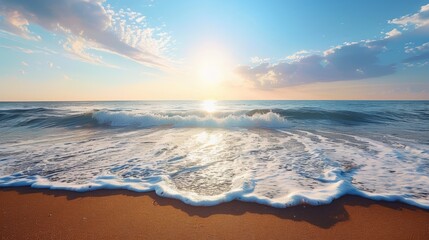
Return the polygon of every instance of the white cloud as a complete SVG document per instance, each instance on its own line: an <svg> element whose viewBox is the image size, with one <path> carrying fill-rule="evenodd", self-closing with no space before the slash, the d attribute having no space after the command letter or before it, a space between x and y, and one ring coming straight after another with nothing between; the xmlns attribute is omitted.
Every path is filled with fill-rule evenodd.
<svg viewBox="0 0 429 240"><path fill-rule="evenodd" d="M141 16L139 17L135 20L137 23L141 23L145 18L145 16Z"/></svg>
<svg viewBox="0 0 429 240"><path fill-rule="evenodd" d="M412 53L415 55L410 57L409 57L402 61L405 63L420 62L420 64L424 63L425 66L428 59L429 61L429 42L427 42L415 47L409 47L405 49L406 53Z"/></svg>
<svg viewBox="0 0 429 240"><path fill-rule="evenodd" d="M324 51L318 52L302 50L279 61L275 62L261 62L256 66L240 66L235 71L246 80L252 83L255 87L268 89L307 84L317 82L324 82L354 80L373 78L393 74L396 70L396 65L403 64L406 66L426 66L429 61L429 43L426 42L429 37L429 4L421 7L418 13L408 15L395 19L389 21L389 23L401 26L401 30L395 28L386 33L385 37L378 40L364 40L356 42L346 42L338 46L330 48ZM414 55L407 58L402 56L398 59L391 58L391 63L384 63L381 60L382 54L388 50L391 52L396 48L403 48L405 44L405 52ZM414 42L419 43L419 46L413 47ZM409 28L410 24L415 27Z"/></svg>
<svg viewBox="0 0 429 240"><path fill-rule="evenodd" d="M29 24L36 24L53 33L60 33L71 39L78 42L82 46L72 46L73 44L66 45L66 50L85 61L92 62L97 61L95 56L90 56L85 52L89 48L97 48L126 57L146 65L156 67L165 67L169 63L162 55L163 51L170 40L168 36L158 37L153 34L154 31L147 28L142 28L143 20L141 14L128 10L121 10L117 13L109 7L103 6L104 0L64 0L60 1L42 0L35 1L13 0L0 0L0 15L4 17L0 25L2 29L9 32L28 39L39 39L39 37L30 32L28 28ZM136 22L136 18L140 20L140 25L129 23L132 21ZM115 17L120 17L118 22Z"/></svg>
<svg viewBox="0 0 429 240"><path fill-rule="evenodd" d="M257 56L253 57L250 60L252 64L260 64L265 62L269 62L270 60L270 58L261 58Z"/></svg>
<svg viewBox="0 0 429 240"><path fill-rule="evenodd" d="M13 50L18 52L27 53L25 54L30 54L34 53L34 50L28 49L29 48L24 48L16 46L12 46L0 45L1 49L2 48Z"/></svg>
<svg viewBox="0 0 429 240"><path fill-rule="evenodd" d="M416 47L415 50L418 51L429 51L429 42L427 42L421 45Z"/></svg>
<svg viewBox="0 0 429 240"><path fill-rule="evenodd" d="M237 67L236 72L243 77L254 84L255 87L269 89L289 86L302 85L315 82L325 82L345 80L355 80L382 76L394 73L396 67L392 64L383 65L379 62L378 55L384 51L386 42L383 39L378 41L364 41L357 43L348 43L326 50L323 55L315 54L308 55L297 59L291 62L281 62L273 64L266 63L262 63L254 67L246 66Z"/></svg>
<svg viewBox="0 0 429 240"><path fill-rule="evenodd" d="M394 29L386 33L386 38L389 38L396 37L402 34L400 31L395 28Z"/></svg>
<svg viewBox="0 0 429 240"><path fill-rule="evenodd" d="M82 60L89 63L97 64L101 64L103 63L100 57L95 56L90 54L85 51L88 47L85 40L81 38L77 37L69 37L65 43L63 44L63 48L68 52L78 57Z"/></svg>
<svg viewBox="0 0 429 240"><path fill-rule="evenodd" d="M421 7L419 12L412 14L406 15L402 17L393 19L388 22L390 23L402 26L402 27L406 27L410 25L413 25L418 28L421 27L429 25L429 4L428 4Z"/></svg>
<svg viewBox="0 0 429 240"><path fill-rule="evenodd" d="M309 55L311 55L312 52L306 50L303 50L299 51L293 54L286 57L286 60L297 61L298 61L303 58Z"/></svg>
<svg viewBox="0 0 429 240"><path fill-rule="evenodd" d="M38 36L30 32L27 27L29 23L26 18L23 17L19 12L15 11L0 11L0 12L3 16L5 20L1 21L0 22L0 28L8 32L26 39L33 40L41 40L40 36Z"/></svg>

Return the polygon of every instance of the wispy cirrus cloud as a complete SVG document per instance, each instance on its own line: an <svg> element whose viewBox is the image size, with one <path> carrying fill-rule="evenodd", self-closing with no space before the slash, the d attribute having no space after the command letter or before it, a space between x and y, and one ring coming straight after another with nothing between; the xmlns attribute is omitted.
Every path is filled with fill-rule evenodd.
<svg viewBox="0 0 429 240"><path fill-rule="evenodd" d="M8 45L0 45L0 49L1 48L9 49L14 51L23 53L28 54L33 54L38 53L48 55L54 54L58 54L57 52L50 49L38 47L32 47L31 49L29 48L16 46Z"/></svg>
<svg viewBox="0 0 429 240"><path fill-rule="evenodd" d="M0 21L0 28L15 35L17 35L26 39L33 40L41 40L40 36L35 35L31 33L28 29L29 22L16 11L4 11L6 12L1 11L2 15L4 19L3 21Z"/></svg>
<svg viewBox="0 0 429 240"><path fill-rule="evenodd" d="M84 61L94 63L100 63L100 58L88 53L86 49L93 49L105 51L119 55L133 60L139 63L153 67L162 68L168 66L168 61L162 55L170 39L168 35L156 35L152 29L148 28L144 28L144 16L138 13L128 14L130 11L123 10L116 12L109 6L103 6L104 0L64 0L60 1L42 0L35 1L19 0L0 0L0 14L3 18L0 25L3 30L27 39L36 40L41 38L30 31L28 27L32 24L38 25L48 31L65 35L67 40L63 47L77 57Z"/></svg>
<svg viewBox="0 0 429 240"><path fill-rule="evenodd" d="M97 47L93 43L89 42L82 38L76 37L69 37L62 45L63 48L66 52L65 57L78 60L84 62L93 64L107 67L118 68L118 66L106 63L107 62L103 61L102 57L88 52L89 51L86 50Z"/></svg>

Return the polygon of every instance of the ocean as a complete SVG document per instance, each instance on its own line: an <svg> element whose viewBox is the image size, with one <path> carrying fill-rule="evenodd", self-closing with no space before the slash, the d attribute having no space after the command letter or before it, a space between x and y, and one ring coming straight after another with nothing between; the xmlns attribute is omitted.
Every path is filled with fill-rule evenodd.
<svg viewBox="0 0 429 240"><path fill-rule="evenodd" d="M99 189L126 189L138 192L154 191L160 196L179 199L187 204L208 206L234 200L258 203L281 208L304 203L316 205L329 203L333 200L347 194L356 195L375 200L398 201L423 208L429 209L429 101L128 101L108 102L0 102L0 187L23 186L84 192Z"/></svg>

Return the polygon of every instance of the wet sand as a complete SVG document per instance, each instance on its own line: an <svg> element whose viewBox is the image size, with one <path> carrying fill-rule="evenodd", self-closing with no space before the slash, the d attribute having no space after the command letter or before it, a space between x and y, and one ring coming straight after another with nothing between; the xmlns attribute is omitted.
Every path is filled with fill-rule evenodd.
<svg viewBox="0 0 429 240"><path fill-rule="evenodd" d="M212 207L196 207L187 205L177 200L158 197L153 193L138 193L122 190L104 190L82 193L52 190L40 190L24 187L20 188L0 188L0 239L367 239L429 239L429 211L399 203L373 201L355 196L345 196L328 205L320 206L308 206L303 205L284 209L278 209L257 204L235 201Z"/></svg>

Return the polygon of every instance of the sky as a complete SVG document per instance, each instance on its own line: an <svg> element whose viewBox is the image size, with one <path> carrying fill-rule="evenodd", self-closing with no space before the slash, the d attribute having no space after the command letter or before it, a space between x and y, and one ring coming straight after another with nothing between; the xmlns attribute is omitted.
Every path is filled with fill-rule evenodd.
<svg viewBox="0 0 429 240"><path fill-rule="evenodd" d="M161 0L0 0L0 101L58 101L81 100L176 100L300 99L352 99L429 99L429 1L411 0L368 1L312 0L233 0L183 0L179 1Z"/></svg>

